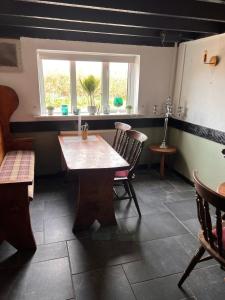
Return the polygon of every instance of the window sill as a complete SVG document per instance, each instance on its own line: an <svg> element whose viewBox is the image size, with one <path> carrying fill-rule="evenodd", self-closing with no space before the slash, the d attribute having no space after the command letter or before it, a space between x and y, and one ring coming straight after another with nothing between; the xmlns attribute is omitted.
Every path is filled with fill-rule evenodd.
<svg viewBox="0 0 225 300"><path fill-rule="evenodd" d="M81 114L81 119L90 120L95 120L114 119L125 119L142 118L145 116L141 114L127 114L123 113L125 114L111 114L107 115L103 114L97 115ZM72 120L76 120L78 119L78 115L68 114L70 115L65 116L58 114L54 114L56 115L37 115L33 118L39 121L57 121Z"/></svg>

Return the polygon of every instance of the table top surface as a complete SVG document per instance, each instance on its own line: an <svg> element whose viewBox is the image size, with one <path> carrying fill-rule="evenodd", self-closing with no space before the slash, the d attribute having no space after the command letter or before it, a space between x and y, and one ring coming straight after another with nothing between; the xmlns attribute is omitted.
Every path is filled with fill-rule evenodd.
<svg viewBox="0 0 225 300"><path fill-rule="evenodd" d="M151 145L153 146L149 146L149 149L154 152L165 153L171 154L176 152L177 151L176 147L172 146L168 146L167 148L160 148L160 145Z"/></svg>
<svg viewBox="0 0 225 300"><path fill-rule="evenodd" d="M74 171L97 170L110 169L117 170L121 170L128 169L129 165L109 144L99 135L89 135L87 140L82 140L81 136L73 136L59 135L59 140L61 148L68 170Z"/></svg>

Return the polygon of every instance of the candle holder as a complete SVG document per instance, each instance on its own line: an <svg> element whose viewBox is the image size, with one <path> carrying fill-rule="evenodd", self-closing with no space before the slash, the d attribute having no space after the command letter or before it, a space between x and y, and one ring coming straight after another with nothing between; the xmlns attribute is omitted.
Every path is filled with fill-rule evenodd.
<svg viewBox="0 0 225 300"><path fill-rule="evenodd" d="M163 108L163 112L162 113L158 113L158 105L154 105L153 110L153 114L156 115L163 115L165 116L164 123L164 133L162 142L160 146L160 148L168 148L167 141L168 122L168 120L170 119L168 118L174 116L173 111L173 106L171 97L168 97L166 100L166 102ZM178 106L177 113L177 114L180 118L183 114L183 108L182 106Z"/></svg>

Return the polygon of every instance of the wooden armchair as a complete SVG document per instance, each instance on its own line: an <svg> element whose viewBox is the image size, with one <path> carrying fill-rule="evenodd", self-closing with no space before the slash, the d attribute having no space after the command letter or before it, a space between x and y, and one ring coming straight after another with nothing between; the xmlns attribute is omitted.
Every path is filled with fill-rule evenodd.
<svg viewBox="0 0 225 300"><path fill-rule="evenodd" d="M179 287L181 287L183 283L189 275L196 265L197 263L205 261L213 258L218 261L222 268L225 269L225 224L222 218L222 213L225 212L225 196L221 195L210 189L201 182L198 178L196 172L194 174L194 181L196 192L196 197L198 216L199 221L201 226L201 230L199 232L198 237L201 245L185 271L178 284ZM213 227L210 212L214 212L214 209L216 214L216 223ZM202 257L206 250L210 255L202 259Z"/></svg>
<svg viewBox="0 0 225 300"><path fill-rule="evenodd" d="M34 153L32 150L32 139L14 138L13 137L10 131L9 120L12 114L16 109L19 103L19 101L15 91L8 87L4 86L0 86L0 200L0 242L6 240L18 249L37 249L31 227L29 209L29 203L33 196L34 163Z"/></svg>

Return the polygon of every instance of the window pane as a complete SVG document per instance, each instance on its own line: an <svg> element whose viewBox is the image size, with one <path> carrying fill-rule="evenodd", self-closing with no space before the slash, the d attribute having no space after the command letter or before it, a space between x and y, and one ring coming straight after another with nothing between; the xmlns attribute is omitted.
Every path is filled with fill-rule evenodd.
<svg viewBox="0 0 225 300"><path fill-rule="evenodd" d="M70 83L70 62L63 60L42 60L43 68L44 85L45 95L45 103L46 107L50 105L55 107L55 112L61 112L61 105L65 104L69 106L69 111L71 110L71 106Z"/></svg>
<svg viewBox="0 0 225 300"><path fill-rule="evenodd" d="M122 112L125 111L127 100L127 88L128 68L128 63L116 63L113 62L109 63L109 102L111 109L111 111L116 111L118 110ZM117 98L118 102L117 100L118 105L117 108L114 104L114 99ZM120 105L122 101L122 106L118 106Z"/></svg>
<svg viewBox="0 0 225 300"><path fill-rule="evenodd" d="M95 105L99 107L101 106L101 88L102 82L101 84L102 70L102 63L100 62L82 61L76 61L76 80L77 102L77 106L82 110L80 111L86 112L87 110L87 106L93 104L91 105Z"/></svg>

